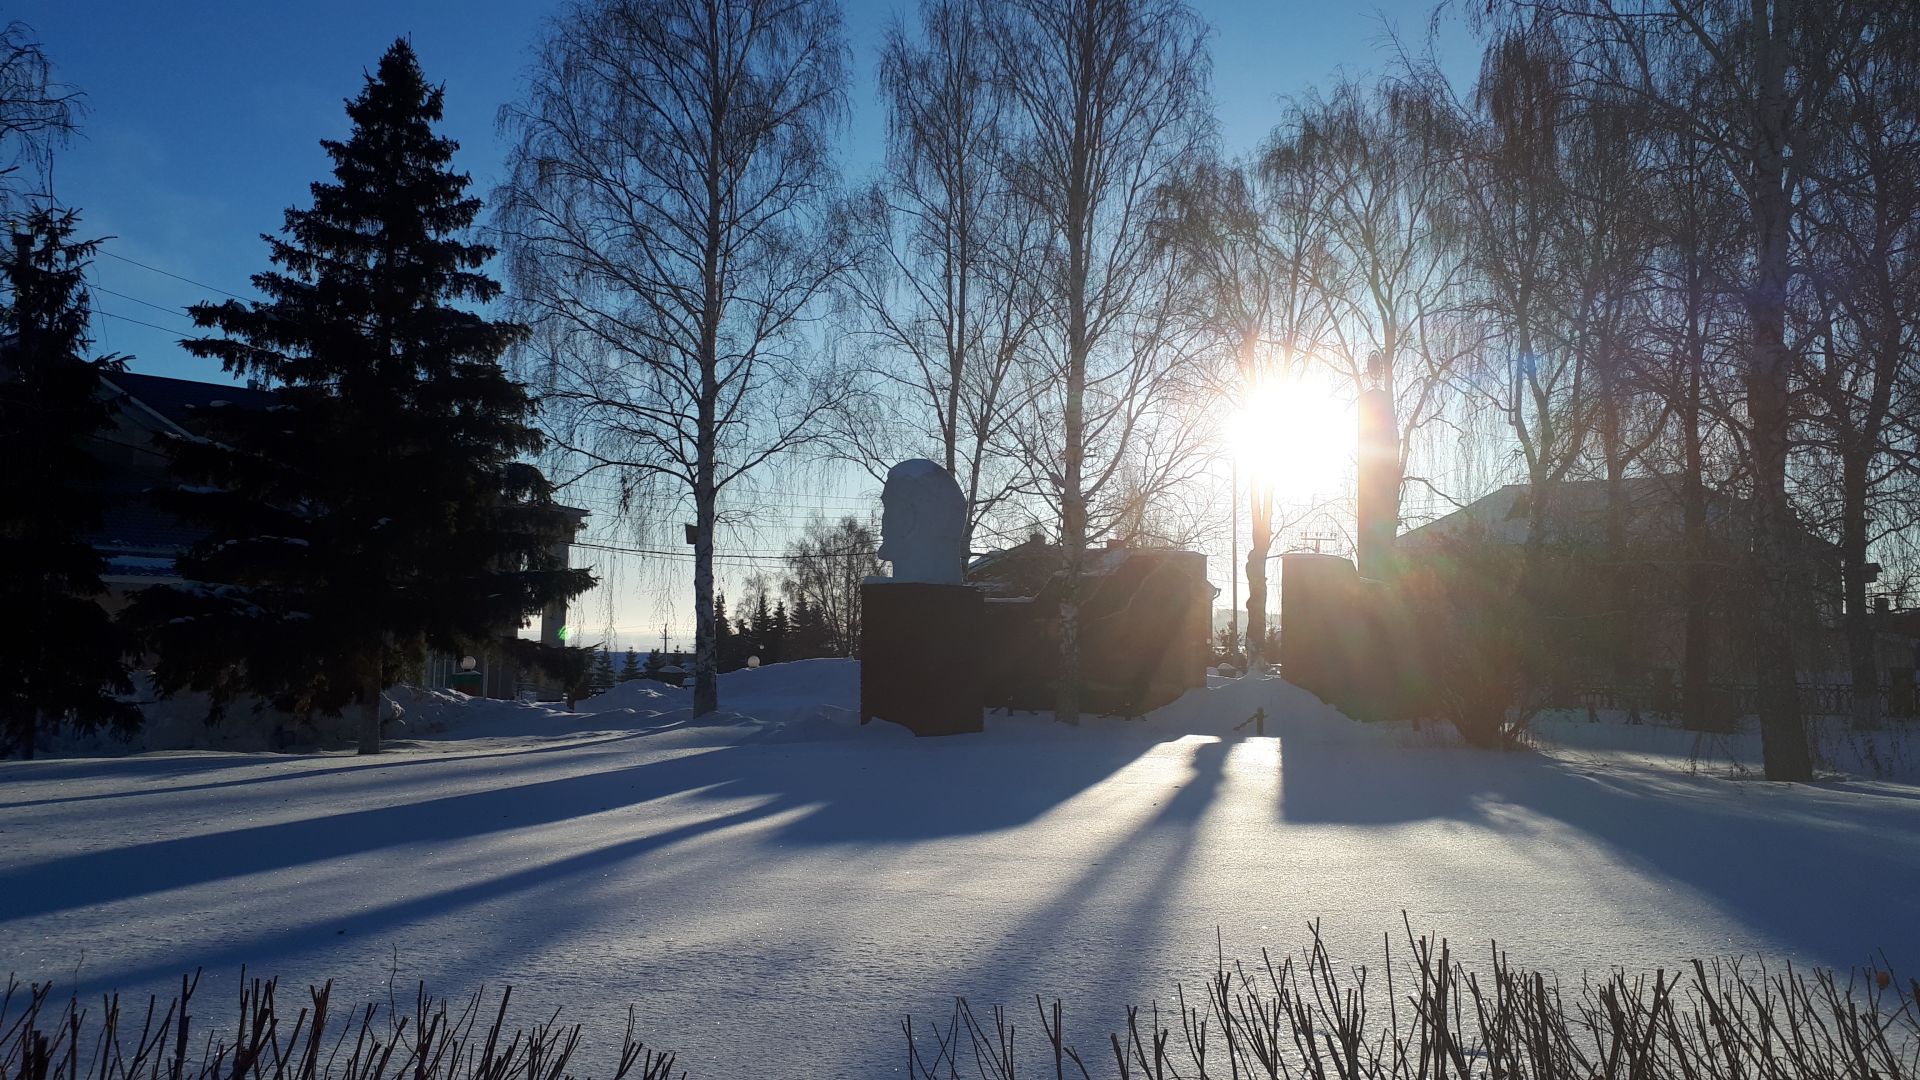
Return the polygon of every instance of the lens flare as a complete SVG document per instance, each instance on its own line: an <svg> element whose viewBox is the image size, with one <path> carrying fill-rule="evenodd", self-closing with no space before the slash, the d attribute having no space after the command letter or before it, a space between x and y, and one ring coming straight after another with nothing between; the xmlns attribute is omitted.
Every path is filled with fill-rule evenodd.
<svg viewBox="0 0 1920 1080"><path fill-rule="evenodd" d="M1237 463L1253 484L1266 486L1281 500L1304 500L1342 495L1351 487L1356 452L1357 414L1352 388L1329 373L1315 372L1262 380L1250 387L1229 423L1227 432Z"/></svg>

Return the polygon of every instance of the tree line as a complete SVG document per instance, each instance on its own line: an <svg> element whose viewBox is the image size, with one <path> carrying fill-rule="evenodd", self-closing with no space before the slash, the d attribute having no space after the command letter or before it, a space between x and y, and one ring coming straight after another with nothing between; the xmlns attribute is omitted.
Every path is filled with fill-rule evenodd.
<svg viewBox="0 0 1920 1080"><path fill-rule="evenodd" d="M1868 595L1901 588L1915 567L1904 534L1913 517L1915 230L1920 220L1920 12L1896 0L1498 0L1472 9L1482 56L1467 86L1448 80L1434 58L1404 43L1379 77L1339 79L1276 104L1270 137L1238 157L1218 145L1205 21L1179 0L928 0L886 33L876 64L888 139L878 174L850 186L833 154L855 62L833 0L581 0L548 22L533 48L524 94L499 112L509 162L487 223L500 250L510 331L491 339L540 406L535 423L567 477L610 474L631 506L685 508L694 567L696 712L716 709L724 618L715 573L715 532L775 463L845 461L878 475L902 456L934 457L962 486L974 548L1041 530L1059 545L1063 577L1058 717L1077 719L1078 608L1085 551L1099 541L1187 543L1212 529L1193 503L1217 455L1226 404L1312 367L1329 368L1391 400L1399 488L1450 499L1509 476L1527 482L1528 566L1539 562L1564 484L1583 479L1605 487L1607 568L1631 576L1628 481L1655 478L1681 506L1682 698L1701 702L1712 665L1714 519L1733 497L1752 521L1739 558L1769 776L1804 777L1811 769L1795 692L1794 598L1809 574L1803 530L1832 543L1843 571L1845 648L1855 684L1878 685ZM1252 484L1246 634L1256 659L1268 639L1264 583L1277 520L1273 491ZM274 315L207 309L232 344L203 347L238 370L285 346ZM1608 623L1621 676L1645 669L1624 616ZM471 300L477 261L444 279ZM289 271L319 266L287 240Z"/></svg>
<svg viewBox="0 0 1920 1080"><path fill-rule="evenodd" d="M1809 767L1795 696L1792 597L1806 572L1803 527L1836 543L1845 574L1845 638L1855 681L1875 686L1867 585L1900 552L1911 512L1916 104L1916 12L1907 3L1695 0L1500 1L1474 10L1483 55L1471 86L1454 86L1433 59L1406 47L1382 77L1338 80L1279 105L1271 137L1238 159L1216 145L1203 20L1174 0L929 0L887 33L877 69L887 116L887 157L873 182L839 194L825 159L849 67L832 4L608 0L579 7L548 28L529 97L502 114L517 139L502 223L527 318L552 330L532 340L542 392L563 403L560 442L594 467L683 489L707 538L719 494L765 460L804 449L841 455L875 471L912 452L942 460L966 492L974 535L991 540L1041 526L1061 543L1064 577L1059 717L1075 718L1076 612L1082 554L1096 538L1191 540L1197 520L1183 503L1213 454L1222 401L1311 365L1327 365L1392 400L1402 485L1444 495L1496 474L1528 482L1529 549L1544 543L1563 482L1604 482L1610 546L1627 543L1625 481L1652 475L1676 488L1690 568L1710 563L1709 515L1728 493L1750 509L1751 632L1770 776L1805 776ZM1683 683L1698 702L1710 669L1708 576L1685 573ZM1275 518L1271 493L1255 489L1247 566L1251 652L1265 643L1264 580ZM696 539L697 686L712 686L711 541ZM1636 665L1624 619L1616 640L1623 674Z"/></svg>
<svg viewBox="0 0 1920 1080"><path fill-rule="evenodd" d="M390 47L348 106L351 134L322 142L334 169L265 241L271 266L251 279L262 300L195 304L188 313L207 334L184 342L188 351L273 388L267 406L203 410L190 435L163 436L171 482L146 497L205 534L175 561L182 583L144 588L115 619L100 605L107 562L89 540L116 499L94 450L119 408L105 384L124 360L90 355L85 267L98 242L75 242L77 214L35 197L15 220L13 259L5 264L6 377L0 380L0 441L18 463L0 482L8 509L0 549L12 571L0 591L16 613L0 656L7 733L15 751L31 756L38 735L63 723L131 729L140 715L126 699L129 665L148 667L158 692L206 691L216 716L236 700L252 699L296 716L358 714L361 752L380 749L383 691L435 650L508 649L563 676L586 667L585 649L548 650L511 637L530 613L591 586L592 576L565 563L573 520L529 458L542 448L529 393L500 363L527 328L477 313L501 288L484 270L494 251L468 235L482 204L451 164L456 144L435 132L444 101L404 39ZM43 58L24 68L27 100L0 102L0 115L46 108L49 78ZM39 51L17 23L6 30L15 63ZM51 137L71 128L71 112L40 129ZM7 94L22 88L19 70L0 78Z"/></svg>

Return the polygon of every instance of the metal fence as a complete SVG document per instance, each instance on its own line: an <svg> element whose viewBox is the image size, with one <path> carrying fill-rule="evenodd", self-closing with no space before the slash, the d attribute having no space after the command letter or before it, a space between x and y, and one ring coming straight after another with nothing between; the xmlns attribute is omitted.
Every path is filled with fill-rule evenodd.
<svg viewBox="0 0 1920 1080"><path fill-rule="evenodd" d="M1570 696L1560 695L1564 700L1553 702L1553 707L1599 710L1634 710L1656 714L1685 711L1685 700L1677 688L1662 692L1656 687L1623 687L1600 685L1579 688ZM1852 716L1855 689L1851 683L1811 682L1798 684L1800 709L1804 715L1841 717ZM1759 689L1754 684L1711 684L1715 711L1732 716L1748 716L1758 713ZM1911 688L1904 694L1896 692L1897 688L1884 684L1874 690L1880 715L1910 716L1914 713Z"/></svg>

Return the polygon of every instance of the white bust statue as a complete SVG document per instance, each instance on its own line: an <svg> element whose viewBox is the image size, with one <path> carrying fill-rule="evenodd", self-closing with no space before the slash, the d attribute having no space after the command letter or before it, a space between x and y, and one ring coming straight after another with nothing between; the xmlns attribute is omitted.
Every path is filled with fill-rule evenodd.
<svg viewBox="0 0 1920 1080"><path fill-rule="evenodd" d="M956 482L942 466L927 459L912 459L898 463L889 470L883 489L882 542L877 556L892 563L892 580L942 584L962 584L965 564L966 502Z"/></svg>

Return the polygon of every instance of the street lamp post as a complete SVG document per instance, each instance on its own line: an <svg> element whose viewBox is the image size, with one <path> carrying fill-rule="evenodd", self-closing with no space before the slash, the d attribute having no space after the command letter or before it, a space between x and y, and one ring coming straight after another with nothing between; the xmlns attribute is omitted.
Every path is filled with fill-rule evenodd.
<svg viewBox="0 0 1920 1080"><path fill-rule="evenodd" d="M1230 618L1230 635L1236 651L1240 650L1238 623L1240 569L1238 555L1238 492L1237 457L1230 462L1230 593L1231 597Z"/></svg>

